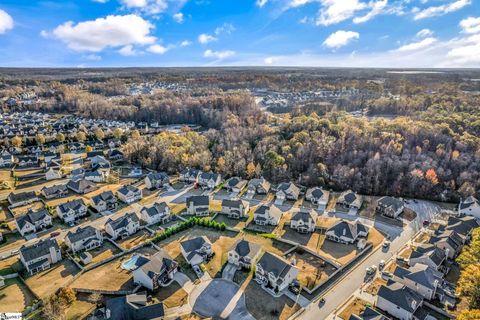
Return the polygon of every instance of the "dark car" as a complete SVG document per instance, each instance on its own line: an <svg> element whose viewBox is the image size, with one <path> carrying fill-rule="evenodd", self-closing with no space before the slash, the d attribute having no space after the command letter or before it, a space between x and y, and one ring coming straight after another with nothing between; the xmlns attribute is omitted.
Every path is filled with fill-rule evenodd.
<svg viewBox="0 0 480 320"><path fill-rule="evenodd" d="M298 295L300 292L300 288L292 286L289 286L289 291L296 295Z"/></svg>
<svg viewBox="0 0 480 320"><path fill-rule="evenodd" d="M430 221L426 220L423 221L423 226L425 226L425 227L430 225Z"/></svg>
<svg viewBox="0 0 480 320"><path fill-rule="evenodd" d="M51 238L58 237L56 236L60 235L60 232L56 231L57 232L52 232L50 235Z"/></svg>

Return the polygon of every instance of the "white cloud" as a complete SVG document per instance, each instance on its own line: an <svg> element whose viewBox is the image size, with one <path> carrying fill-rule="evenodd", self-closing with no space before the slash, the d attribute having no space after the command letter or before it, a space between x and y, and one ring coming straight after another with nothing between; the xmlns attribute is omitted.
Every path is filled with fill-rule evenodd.
<svg viewBox="0 0 480 320"><path fill-rule="evenodd" d="M122 5L123 4L125 8L132 9L139 9L148 14L158 14L164 12L168 7L168 5L167 0L121 0Z"/></svg>
<svg viewBox="0 0 480 320"><path fill-rule="evenodd" d="M417 31L416 37L419 38L423 38L430 37L435 33L429 29L425 28L426 29L423 29L418 32Z"/></svg>
<svg viewBox="0 0 480 320"><path fill-rule="evenodd" d="M384 11L387 6L388 0L380 0L378 1L369 3L369 7L371 7L371 9L368 13L363 16L354 18L353 22L357 24L366 22L370 20L374 17L380 14Z"/></svg>
<svg viewBox="0 0 480 320"><path fill-rule="evenodd" d="M48 31L46 30L41 30L40 32L40 36L44 38L48 38L50 35Z"/></svg>
<svg viewBox="0 0 480 320"><path fill-rule="evenodd" d="M216 28L214 32L217 36L224 33L227 34L229 34L236 30L234 26L232 24L228 23L224 23L223 25Z"/></svg>
<svg viewBox="0 0 480 320"><path fill-rule="evenodd" d="M217 41L218 39L215 37L211 35L205 33L198 35L198 41L202 44L206 44L213 41Z"/></svg>
<svg viewBox="0 0 480 320"><path fill-rule="evenodd" d="M260 7L261 8L267 4L268 2L268 0L257 0L256 3L256 5Z"/></svg>
<svg viewBox="0 0 480 320"><path fill-rule="evenodd" d="M471 17L461 20L460 25L461 29L462 27L463 32L470 34L476 33L480 33L480 17Z"/></svg>
<svg viewBox="0 0 480 320"><path fill-rule="evenodd" d="M136 15L130 14L131 15L118 16L112 15L94 20L86 21L75 24L71 21L65 23L55 28L51 34L65 43L70 48L77 51L85 51L98 52L108 47L118 47L136 44L141 45L151 44L155 42L156 38L149 33L154 28L151 23Z"/></svg>
<svg viewBox="0 0 480 320"><path fill-rule="evenodd" d="M102 3L103 4L109 1L110 0L92 0L93 2Z"/></svg>
<svg viewBox="0 0 480 320"><path fill-rule="evenodd" d="M264 60L264 64L268 65L272 65L276 64L277 60L277 57L266 57Z"/></svg>
<svg viewBox="0 0 480 320"><path fill-rule="evenodd" d="M118 51L122 56L133 56L137 55L137 51L134 49L132 45L127 45L123 47Z"/></svg>
<svg viewBox="0 0 480 320"><path fill-rule="evenodd" d="M168 48L158 44L153 44L155 45L152 45L146 50L152 53L159 54L161 55L165 53L170 49Z"/></svg>
<svg viewBox="0 0 480 320"><path fill-rule="evenodd" d="M419 41L410 43L402 46L395 50L395 51L399 52L403 52L414 51L426 48L437 42L437 39L433 37L429 37Z"/></svg>
<svg viewBox="0 0 480 320"><path fill-rule="evenodd" d="M188 40L185 40L181 42L180 45L180 46L185 47L189 46L193 43L192 42Z"/></svg>
<svg viewBox="0 0 480 320"><path fill-rule="evenodd" d="M467 5L471 4L471 0L457 0L444 5L436 6L432 6L422 10L417 8L414 11L415 15L414 16L414 20L419 20L436 16L444 15L461 9Z"/></svg>
<svg viewBox="0 0 480 320"><path fill-rule="evenodd" d="M82 56L83 59L93 61L98 61L102 60L102 57L98 55L94 54L90 54Z"/></svg>
<svg viewBox="0 0 480 320"><path fill-rule="evenodd" d="M346 45L350 42L354 40L359 39L360 36L358 32L340 30L331 34L323 43L326 47L331 48L339 48Z"/></svg>
<svg viewBox="0 0 480 320"><path fill-rule="evenodd" d="M354 16L355 12L367 8L367 5L357 0L322 0L323 7L320 11L316 23L318 25L322 25L326 26L338 23L345 20L352 18Z"/></svg>
<svg viewBox="0 0 480 320"><path fill-rule="evenodd" d="M178 23L182 23L184 21L184 17L183 13L179 12L173 15L174 22L175 20Z"/></svg>
<svg viewBox="0 0 480 320"><path fill-rule="evenodd" d="M0 9L0 34L2 34L9 30L13 28L14 24L13 18L5 11Z"/></svg>
<svg viewBox="0 0 480 320"><path fill-rule="evenodd" d="M207 58L215 58L220 60L223 59L231 57L235 55L235 52L230 50L220 51L213 51L209 49L205 51L203 56Z"/></svg>

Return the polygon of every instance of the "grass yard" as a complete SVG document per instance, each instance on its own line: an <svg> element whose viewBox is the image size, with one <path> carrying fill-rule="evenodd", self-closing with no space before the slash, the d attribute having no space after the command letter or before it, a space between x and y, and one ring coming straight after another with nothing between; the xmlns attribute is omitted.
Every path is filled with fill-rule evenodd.
<svg viewBox="0 0 480 320"><path fill-rule="evenodd" d="M378 292L381 286L387 284L387 281L381 278L378 278L378 277L374 279L371 284L368 285L364 291L372 295L377 295Z"/></svg>
<svg viewBox="0 0 480 320"><path fill-rule="evenodd" d="M5 240L7 241L0 244L0 248L3 252L3 250L8 250L15 247L20 246L26 242L26 240L17 232L15 233L5 234L3 235Z"/></svg>
<svg viewBox="0 0 480 320"><path fill-rule="evenodd" d="M11 257L0 261L0 275L5 275L15 273L21 270L22 270L23 267L18 256L13 256Z"/></svg>
<svg viewBox="0 0 480 320"><path fill-rule="evenodd" d="M40 210L44 208L44 204L40 201L36 201L32 203L24 206L16 207L12 209L11 210L12 214L16 217L23 215L27 213L29 209L32 209L34 211Z"/></svg>
<svg viewBox="0 0 480 320"><path fill-rule="evenodd" d="M5 280L6 287L0 289L0 312L21 312L28 306L32 304L35 299L34 295L31 292L18 278L14 278Z"/></svg>
<svg viewBox="0 0 480 320"><path fill-rule="evenodd" d="M85 316L92 311L93 311L96 306L94 304L87 301L76 300L67 308L65 318L66 316L66 320L71 320L84 319Z"/></svg>
<svg viewBox="0 0 480 320"><path fill-rule="evenodd" d="M303 250L298 249L286 256L287 260L295 259L296 263L296 267L299 269L299 273L298 280L300 281L301 285L309 289L312 289L327 279L336 269L334 266L319 258Z"/></svg>
<svg viewBox="0 0 480 320"><path fill-rule="evenodd" d="M357 254L357 249L355 244L344 244L333 242L334 241L324 240L319 251L319 254L333 260L342 265L346 264L349 261L354 258Z"/></svg>
<svg viewBox="0 0 480 320"><path fill-rule="evenodd" d="M171 214L175 215L179 214L185 210L186 210L186 205L185 203L181 203L175 204L176 203L172 203L169 205L171 210Z"/></svg>
<svg viewBox="0 0 480 320"><path fill-rule="evenodd" d="M247 220L247 218L238 219L228 218L228 216L223 214L218 214L215 218L214 220L220 223L225 223L228 227L235 228L240 230L244 228Z"/></svg>
<svg viewBox="0 0 480 320"><path fill-rule="evenodd" d="M345 307L339 315L340 319L348 320L352 314L358 315L364 311L369 303L359 298L355 298L352 302Z"/></svg>
<svg viewBox="0 0 480 320"><path fill-rule="evenodd" d="M120 250L108 241L104 241L103 245L101 247L88 251L92 256L92 261L86 266L91 265L97 263L106 259L116 254L120 253ZM77 261L80 261L79 257Z"/></svg>
<svg viewBox="0 0 480 320"><path fill-rule="evenodd" d="M160 288L154 296L157 299L161 302L163 302L166 307L169 308L177 307L188 303L188 293L183 289L181 287L177 282L174 282L167 287Z"/></svg>
<svg viewBox="0 0 480 320"><path fill-rule="evenodd" d="M372 243L374 248L383 243L383 242L385 238L383 234L381 232L374 228L370 228L367 240Z"/></svg>
<svg viewBox="0 0 480 320"><path fill-rule="evenodd" d="M151 236L149 232L145 230L141 230L139 231L133 235L125 239L118 241L117 239L117 243L123 248L127 250L130 249L135 246L146 241L147 239L151 238Z"/></svg>
<svg viewBox="0 0 480 320"><path fill-rule="evenodd" d="M40 298L45 298L49 296L54 293L57 289L63 286L76 275L79 271L75 264L69 260L63 260L62 262L56 265L49 269L42 272L29 277L25 280L30 289L36 293Z"/></svg>
<svg viewBox="0 0 480 320"><path fill-rule="evenodd" d="M126 270L122 269L121 264L132 256L128 255L112 261L99 267L84 273L71 284L71 287L75 288L79 288L103 290L132 290L134 287L132 274Z"/></svg>
<svg viewBox="0 0 480 320"><path fill-rule="evenodd" d="M88 201L84 198L82 196L78 195L71 191L69 191L69 194L65 197L47 200L45 202L48 206L52 207L56 207L61 204L66 202L71 201L78 199L83 199L85 203L88 203Z"/></svg>
<svg viewBox="0 0 480 320"><path fill-rule="evenodd" d="M250 281L245 290L245 297L247 309L254 318L258 320L286 320L297 311L300 309L300 306L288 298L284 296L277 298L273 297L262 289L255 281Z"/></svg>
<svg viewBox="0 0 480 320"><path fill-rule="evenodd" d="M221 200L210 200L210 204L209 206L210 212L220 212L221 210Z"/></svg>

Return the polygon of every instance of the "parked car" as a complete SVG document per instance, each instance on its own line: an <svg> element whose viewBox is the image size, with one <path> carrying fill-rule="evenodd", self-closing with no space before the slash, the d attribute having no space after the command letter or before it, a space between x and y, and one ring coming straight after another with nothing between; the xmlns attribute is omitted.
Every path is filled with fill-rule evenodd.
<svg viewBox="0 0 480 320"><path fill-rule="evenodd" d="M407 262L405 258L402 256L397 256L396 258L397 262L407 263L405 262Z"/></svg>
<svg viewBox="0 0 480 320"><path fill-rule="evenodd" d="M60 232L58 231L54 232L53 231L50 235L51 238L58 237L56 236L60 235Z"/></svg>
<svg viewBox="0 0 480 320"><path fill-rule="evenodd" d="M430 221L426 220L423 221L423 226L426 227L430 225Z"/></svg>
<svg viewBox="0 0 480 320"><path fill-rule="evenodd" d="M379 269L383 269L385 266L385 261L383 260L381 260L379 264Z"/></svg>
<svg viewBox="0 0 480 320"><path fill-rule="evenodd" d="M382 244L382 248L387 249L390 245L390 241L386 241Z"/></svg>
<svg viewBox="0 0 480 320"><path fill-rule="evenodd" d="M372 275L377 271L377 267L374 265L370 266L372 267L367 267L366 270L366 274L368 275Z"/></svg>

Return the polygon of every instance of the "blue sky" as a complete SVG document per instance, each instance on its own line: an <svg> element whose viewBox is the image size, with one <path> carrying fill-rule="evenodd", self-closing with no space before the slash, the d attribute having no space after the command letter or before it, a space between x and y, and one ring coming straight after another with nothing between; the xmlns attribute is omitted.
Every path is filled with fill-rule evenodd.
<svg viewBox="0 0 480 320"><path fill-rule="evenodd" d="M478 0L79 0L73 1L41 0L0 0L0 67L37 67L218 66L224 65L359 67L480 67L480 5Z"/></svg>

